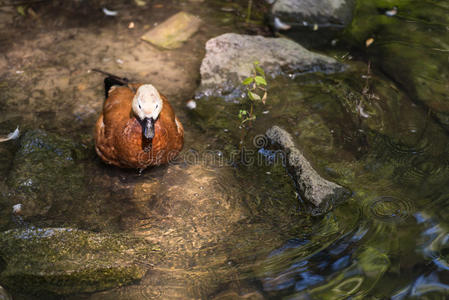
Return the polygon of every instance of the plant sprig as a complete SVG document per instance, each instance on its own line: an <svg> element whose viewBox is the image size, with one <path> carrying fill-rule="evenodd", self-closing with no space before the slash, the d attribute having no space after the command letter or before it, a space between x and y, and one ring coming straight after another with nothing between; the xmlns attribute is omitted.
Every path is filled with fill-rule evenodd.
<svg viewBox="0 0 449 300"><path fill-rule="evenodd" d="M248 107L249 105L249 111L246 109L240 109L238 116L241 121L240 126L243 130L247 122L251 127L251 122L256 120L256 116L254 113L254 107L257 103L261 102L265 104L268 96L267 91L267 83L265 73L263 69L260 66L258 61L253 62L253 67L251 75L243 80L242 79L242 83L246 89L246 93L247 97L242 100L242 104ZM242 146L245 134L242 131L242 137L240 143Z"/></svg>
<svg viewBox="0 0 449 300"><path fill-rule="evenodd" d="M245 110L243 109L239 111L239 119L241 119L241 125L249 121L257 119L253 112L254 106L256 102L260 101L264 104L266 103L267 95L267 83L264 70L259 66L259 62L253 62L253 68L251 76L244 79L242 83L246 88L246 93L250 102L250 111Z"/></svg>

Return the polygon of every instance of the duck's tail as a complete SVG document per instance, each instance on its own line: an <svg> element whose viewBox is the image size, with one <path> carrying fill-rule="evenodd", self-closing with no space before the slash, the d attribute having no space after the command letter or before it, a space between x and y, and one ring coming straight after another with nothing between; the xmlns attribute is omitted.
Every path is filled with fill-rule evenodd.
<svg viewBox="0 0 449 300"><path fill-rule="evenodd" d="M96 72L103 74L107 76L104 80L105 92L105 98L108 98L109 91L113 85L114 86L118 85L121 86L128 85L130 80L124 77L123 78L104 71L95 68L90 70Z"/></svg>

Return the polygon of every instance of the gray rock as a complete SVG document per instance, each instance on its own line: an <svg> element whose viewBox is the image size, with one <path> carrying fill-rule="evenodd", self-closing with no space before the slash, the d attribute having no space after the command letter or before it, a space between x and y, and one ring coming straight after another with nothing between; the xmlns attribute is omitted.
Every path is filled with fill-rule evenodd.
<svg viewBox="0 0 449 300"><path fill-rule="evenodd" d="M272 7L272 14L279 17L284 18L283 21L302 23L306 22L310 24L324 24L347 25L351 20L354 1L352 0L277 0Z"/></svg>
<svg viewBox="0 0 449 300"><path fill-rule="evenodd" d="M323 178L315 171L311 165L303 155L300 150L296 147L290 134L283 129L277 126L274 126L267 130L266 135L272 143L279 144L286 153L286 161L287 165L292 171L301 197L315 206L314 213L317 214L324 213L334 205L349 197L351 193L350 191L338 185Z"/></svg>
<svg viewBox="0 0 449 300"><path fill-rule="evenodd" d="M351 22L354 8L355 0L279 0L274 3L271 12L271 21L276 30L289 30L285 32L288 36L308 46L316 46L322 43L330 42L343 28ZM284 24L284 27L280 27L279 24Z"/></svg>
<svg viewBox="0 0 449 300"><path fill-rule="evenodd" d="M201 65L201 84L197 93L196 97L199 98L203 96L226 96L230 98L240 97L241 88L241 81L245 78L251 75L253 68L253 62L258 61L267 75L273 78L279 75L295 75L303 73L319 71L329 73L345 70L345 66L334 59L326 56L311 52L291 40L283 38L269 38L258 36L241 35L233 33L227 33L209 40L206 44L206 54Z"/></svg>
<svg viewBox="0 0 449 300"><path fill-rule="evenodd" d="M9 290L23 293L48 295L53 294L63 295L67 294L102 290L131 283L142 278L159 255L154 245L140 238L118 234L102 234L67 228L33 228L10 230L0 233L0 257L7 264L0 275L0 280Z"/></svg>

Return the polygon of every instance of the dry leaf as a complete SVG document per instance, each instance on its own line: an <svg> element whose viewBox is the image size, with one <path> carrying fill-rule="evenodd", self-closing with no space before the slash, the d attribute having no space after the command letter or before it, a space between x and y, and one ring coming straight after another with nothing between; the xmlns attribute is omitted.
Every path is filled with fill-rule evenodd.
<svg viewBox="0 0 449 300"><path fill-rule="evenodd" d="M365 43L366 47L368 47L374 42L374 38L370 38L368 39L367 39Z"/></svg>

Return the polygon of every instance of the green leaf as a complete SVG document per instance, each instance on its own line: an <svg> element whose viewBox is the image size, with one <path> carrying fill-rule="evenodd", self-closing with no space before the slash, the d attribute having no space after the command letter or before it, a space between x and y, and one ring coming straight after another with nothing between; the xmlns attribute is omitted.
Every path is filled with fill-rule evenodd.
<svg viewBox="0 0 449 300"><path fill-rule="evenodd" d="M255 66L261 63L258 61L254 61L253 64Z"/></svg>
<svg viewBox="0 0 449 300"><path fill-rule="evenodd" d="M238 115L239 119L241 119L247 115L247 111L245 110L240 110Z"/></svg>
<svg viewBox="0 0 449 300"><path fill-rule="evenodd" d="M253 77L249 77L245 79L241 82L245 85L248 85L252 83L254 80L254 78Z"/></svg>
<svg viewBox="0 0 449 300"><path fill-rule="evenodd" d="M254 78L256 83L259 84L263 85L267 85L267 83L265 79L261 76L257 76Z"/></svg>
<svg viewBox="0 0 449 300"><path fill-rule="evenodd" d="M254 67L257 73L263 77L265 78L265 73L263 69L259 66L257 65L254 66Z"/></svg>
<svg viewBox="0 0 449 300"><path fill-rule="evenodd" d="M250 91L248 91L248 95L250 99L254 101L259 100L261 100L261 97L257 94Z"/></svg>

